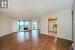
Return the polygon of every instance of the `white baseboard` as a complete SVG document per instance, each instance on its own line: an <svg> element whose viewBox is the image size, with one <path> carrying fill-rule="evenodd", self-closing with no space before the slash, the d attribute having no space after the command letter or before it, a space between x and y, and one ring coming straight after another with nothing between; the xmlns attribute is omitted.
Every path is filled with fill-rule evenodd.
<svg viewBox="0 0 75 50"><path fill-rule="evenodd" d="M0 36L1 37L12 33L14 32L10 32L6 33L2 33Z"/></svg>

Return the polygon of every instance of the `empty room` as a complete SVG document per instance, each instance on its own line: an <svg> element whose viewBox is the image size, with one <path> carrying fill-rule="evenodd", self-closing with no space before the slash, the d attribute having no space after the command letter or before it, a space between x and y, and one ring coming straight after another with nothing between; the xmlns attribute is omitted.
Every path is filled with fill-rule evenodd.
<svg viewBox="0 0 75 50"><path fill-rule="evenodd" d="M75 50L75 0L0 0L0 50Z"/></svg>

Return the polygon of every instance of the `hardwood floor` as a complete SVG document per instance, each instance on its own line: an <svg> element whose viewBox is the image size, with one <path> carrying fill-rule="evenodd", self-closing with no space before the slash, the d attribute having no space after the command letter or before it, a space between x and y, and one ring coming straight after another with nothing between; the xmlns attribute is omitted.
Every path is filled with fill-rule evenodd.
<svg viewBox="0 0 75 50"><path fill-rule="evenodd" d="M43 34L39 34L39 31L37 30L31 30L33 31L24 32L12 33L8 35L1 37L0 38L0 50L71 50L71 46L73 42L68 40L63 39L55 37L49 36Z"/></svg>

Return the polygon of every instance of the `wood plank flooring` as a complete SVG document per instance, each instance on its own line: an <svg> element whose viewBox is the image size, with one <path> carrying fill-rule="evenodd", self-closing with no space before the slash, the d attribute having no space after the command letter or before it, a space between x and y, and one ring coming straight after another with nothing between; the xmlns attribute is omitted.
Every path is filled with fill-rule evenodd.
<svg viewBox="0 0 75 50"><path fill-rule="evenodd" d="M6 35L2 37L0 37L0 50L71 50L71 46L73 42L71 41L59 38L46 35L42 34L40 34L38 30L34 30L30 31L24 32L13 33Z"/></svg>

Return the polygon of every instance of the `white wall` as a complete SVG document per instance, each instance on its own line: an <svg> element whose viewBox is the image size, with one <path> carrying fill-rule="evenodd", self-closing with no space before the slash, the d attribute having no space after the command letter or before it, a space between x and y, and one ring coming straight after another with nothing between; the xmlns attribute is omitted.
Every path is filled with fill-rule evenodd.
<svg viewBox="0 0 75 50"><path fill-rule="evenodd" d="M57 37L63 38L66 39L72 40L72 14L71 9L67 9L65 10L60 11L50 14L46 15L41 17L41 33L48 34L48 18L51 16L57 16L57 20L58 18L57 23Z"/></svg>
<svg viewBox="0 0 75 50"><path fill-rule="evenodd" d="M42 16L40 21L41 25L41 28L40 33L45 34L49 35L48 34L48 16Z"/></svg>
<svg viewBox="0 0 75 50"><path fill-rule="evenodd" d="M74 41L73 45L74 49L75 50L75 0L74 0L73 5L73 41Z"/></svg>
<svg viewBox="0 0 75 50"><path fill-rule="evenodd" d="M1 32L1 12L0 14L0 34Z"/></svg>
<svg viewBox="0 0 75 50"><path fill-rule="evenodd" d="M75 50L75 8L74 10L74 17L73 15L74 19L73 28L73 36L74 46L74 50Z"/></svg>
<svg viewBox="0 0 75 50"><path fill-rule="evenodd" d="M18 32L18 23L16 22L18 22L16 18L12 18L12 32Z"/></svg>
<svg viewBox="0 0 75 50"><path fill-rule="evenodd" d="M1 14L0 17L0 36L2 36L12 32L12 18L7 16L8 15Z"/></svg>

